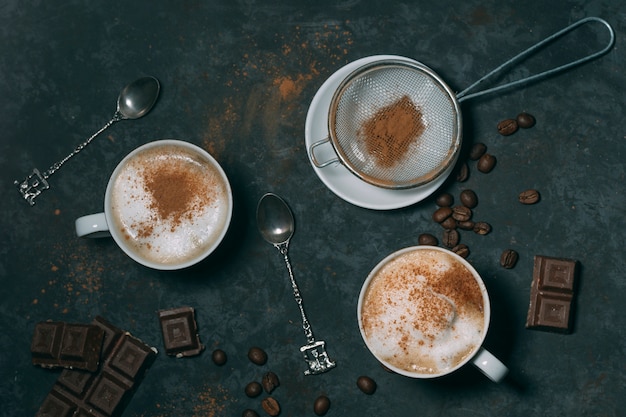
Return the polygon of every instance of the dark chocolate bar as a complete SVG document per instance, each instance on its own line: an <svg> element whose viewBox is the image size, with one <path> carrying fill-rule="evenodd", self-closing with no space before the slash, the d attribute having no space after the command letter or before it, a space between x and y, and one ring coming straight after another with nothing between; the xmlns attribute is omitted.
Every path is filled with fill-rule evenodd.
<svg viewBox="0 0 626 417"><path fill-rule="evenodd" d="M157 351L130 334L114 326L101 317L96 317L92 323L100 328L105 333L102 351L101 366L97 372L90 372L82 370L64 369L38 411L35 417L116 417L120 415L143 377L144 373L156 357Z"/></svg>
<svg viewBox="0 0 626 417"><path fill-rule="evenodd" d="M573 307L575 296L577 276L577 261L568 259L548 257L537 255L534 260L533 280L531 286L530 301L526 324L526 328L568 333L572 330Z"/></svg>
<svg viewBox="0 0 626 417"><path fill-rule="evenodd" d="M104 336L104 332L99 326L83 324L74 324L49 321L38 323L35 328L31 345L32 363L47 368L61 367L73 369L81 369L95 372L98 368Z"/></svg>
<svg viewBox="0 0 626 417"><path fill-rule="evenodd" d="M199 338L197 326L195 319L194 309L191 307L182 307L171 309L158 311L166 354L178 357L178 358L198 355L205 349Z"/></svg>

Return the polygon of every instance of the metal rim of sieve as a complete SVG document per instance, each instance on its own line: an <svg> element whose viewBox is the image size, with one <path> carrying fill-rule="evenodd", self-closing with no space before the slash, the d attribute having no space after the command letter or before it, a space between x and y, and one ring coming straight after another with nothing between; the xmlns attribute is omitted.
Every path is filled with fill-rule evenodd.
<svg viewBox="0 0 626 417"><path fill-rule="evenodd" d="M462 121L459 104L454 93L448 86L433 70L416 61L411 62L394 59L385 59L370 63L358 68L345 78L334 93L329 109L328 126L330 141L340 161L348 170L359 178L373 185L390 189L407 189L427 184L438 178L456 161L462 140ZM366 148L366 141L363 135L363 124L375 117L382 108L393 104L404 97L408 97L419 111L425 129L413 140L406 151L390 166L382 166Z"/></svg>

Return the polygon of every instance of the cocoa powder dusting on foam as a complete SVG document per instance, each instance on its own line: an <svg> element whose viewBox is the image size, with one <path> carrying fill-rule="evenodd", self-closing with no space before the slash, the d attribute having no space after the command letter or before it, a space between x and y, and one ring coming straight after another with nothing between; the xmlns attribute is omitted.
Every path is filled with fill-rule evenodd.
<svg viewBox="0 0 626 417"><path fill-rule="evenodd" d="M411 144L417 140L425 130L425 126L420 109L415 105L409 97L405 95L393 103L380 109L362 127L360 134L365 141L367 152L374 157L380 166L388 168L393 166L405 157Z"/></svg>
<svg viewBox="0 0 626 417"><path fill-rule="evenodd" d="M160 219L169 221L173 232L184 220L192 220L196 214L211 203L213 196L206 189L206 178L199 178L197 172L180 168L181 161L173 159L165 165L160 164L158 168L144 167L145 178L144 187L152 198L149 207ZM146 237L152 234L154 226L147 223L140 226L140 237Z"/></svg>

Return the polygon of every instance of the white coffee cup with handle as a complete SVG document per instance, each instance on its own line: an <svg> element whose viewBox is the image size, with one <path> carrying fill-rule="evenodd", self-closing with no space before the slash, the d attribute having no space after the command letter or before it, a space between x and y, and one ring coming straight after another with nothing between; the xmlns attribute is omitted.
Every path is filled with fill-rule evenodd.
<svg viewBox="0 0 626 417"><path fill-rule="evenodd" d="M402 249L386 257L370 272L363 285L358 299L357 316L362 337L371 353L385 366L396 373L413 378L434 378L450 374L470 362L493 381L500 382L508 372L507 367L493 355L482 347L490 322L490 303L486 288L480 276L468 262L457 254L439 247L429 246L416 246Z"/></svg>
<svg viewBox="0 0 626 417"><path fill-rule="evenodd" d="M134 150L121 161L112 173L107 186L104 199L104 211L78 218L75 223L77 235L81 237L98 237L111 236L122 250L135 261L150 268L162 270L173 270L186 268L203 260L217 248L226 234L232 217L233 205L232 191L227 177L221 166L208 152L190 142L168 139L150 142Z"/></svg>

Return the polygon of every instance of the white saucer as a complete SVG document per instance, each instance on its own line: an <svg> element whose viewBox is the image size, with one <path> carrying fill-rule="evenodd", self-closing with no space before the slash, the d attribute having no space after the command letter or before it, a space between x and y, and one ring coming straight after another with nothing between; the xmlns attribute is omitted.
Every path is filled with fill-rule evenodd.
<svg viewBox="0 0 626 417"><path fill-rule="evenodd" d="M447 178L454 167L454 163L435 180L422 186L409 189L395 190L378 187L363 181L338 162L319 169L313 162L311 155L311 146L315 143L328 137L328 114L333 95L338 87L345 78L360 66L377 60L396 59L413 63L418 62L405 57L390 55L376 55L354 61L341 68L328 78L319 89L312 101L307 114L305 126L305 141L309 160L315 172L323 183L339 197L348 202L357 206L370 209L383 210L395 209L409 206L425 199L441 186ZM329 155L327 161L336 156L329 141L315 149L318 162L325 162L318 156L323 152Z"/></svg>

